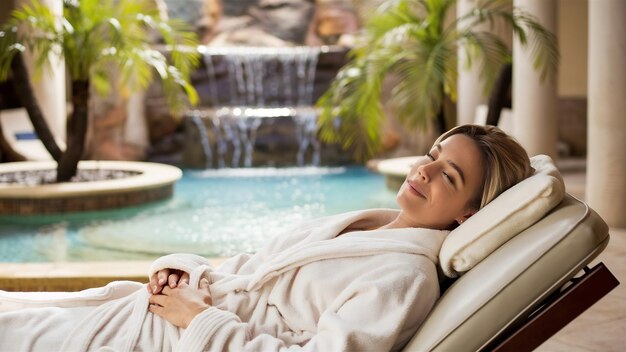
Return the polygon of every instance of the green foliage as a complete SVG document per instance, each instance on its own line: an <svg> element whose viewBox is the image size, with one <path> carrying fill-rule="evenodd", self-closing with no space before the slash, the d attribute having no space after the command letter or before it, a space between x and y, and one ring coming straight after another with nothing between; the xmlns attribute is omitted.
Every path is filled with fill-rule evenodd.
<svg viewBox="0 0 626 352"><path fill-rule="evenodd" d="M55 16L50 9L38 0L33 1L12 12L11 18L0 32L0 80L6 80L14 54L30 48L35 58L35 65L38 70L50 64L50 56L55 55L65 60L67 71L72 81L89 81L99 94L107 94L113 89L126 93L145 88L156 78L162 81L169 105L175 111L184 108L188 103L195 104L198 99L196 91L189 82L189 73L199 62L199 57L194 48L198 45L195 35L180 21L162 20L157 10L151 2L144 0L64 0L63 17ZM155 33L161 37L169 51L167 57L150 43L150 38L155 38Z"/></svg>
<svg viewBox="0 0 626 352"><path fill-rule="evenodd" d="M353 148L356 159L363 160L374 155L379 150L381 126L384 122L382 96L383 83L387 77L392 77L395 84L390 93L389 105L408 128L426 127L433 121L440 110L446 95L456 101L457 65L457 55L459 48L466 54L468 67L477 61L481 62L480 70L485 82L485 91L489 90L502 64L511 60L510 51L504 42L488 30L477 29L477 24L488 23L492 27L497 23L509 26L522 45L530 44L536 70L541 70L542 77L556 73L558 54L555 36L544 28L529 14L518 8L512 8L505 0L485 0L477 5L477 9L446 24L444 21L456 4L456 0L389 0L384 2L366 24L364 30L350 54L350 60L340 71L328 90L317 103L321 110L319 121L321 137L328 142L340 142L344 148Z"/></svg>

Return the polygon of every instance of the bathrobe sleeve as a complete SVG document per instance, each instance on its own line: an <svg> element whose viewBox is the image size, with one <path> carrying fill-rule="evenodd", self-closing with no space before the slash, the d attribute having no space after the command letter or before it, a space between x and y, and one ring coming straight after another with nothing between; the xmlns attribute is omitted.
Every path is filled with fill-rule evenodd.
<svg viewBox="0 0 626 352"><path fill-rule="evenodd" d="M317 331L308 332L300 331L288 331L283 334L298 335L308 334L312 337L301 345L288 345L285 341L292 339L266 334L252 335L246 324L233 313L210 307L195 317L182 335L176 350L181 351L317 351L387 351L399 348L407 342L425 318L440 294L434 265L429 261L430 267L425 270L405 264L392 267L387 266L386 275L376 270L362 275L346 287L327 310L320 315L317 326Z"/></svg>
<svg viewBox="0 0 626 352"><path fill-rule="evenodd" d="M204 265L211 268L210 262L206 258L192 254L185 254L179 253L177 254L172 254L161 257L154 261L151 265L148 276L150 277L157 272L164 269L172 269L179 270L190 273L200 266Z"/></svg>

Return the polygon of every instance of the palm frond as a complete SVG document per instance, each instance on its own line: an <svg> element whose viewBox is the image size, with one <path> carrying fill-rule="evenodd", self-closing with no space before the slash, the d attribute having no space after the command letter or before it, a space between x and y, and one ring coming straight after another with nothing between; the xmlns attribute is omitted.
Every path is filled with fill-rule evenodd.
<svg viewBox="0 0 626 352"><path fill-rule="evenodd" d="M512 16L516 22L522 24L518 27L526 27L530 37L531 50L531 54L534 58L534 68L540 71L542 80L549 76L553 77L556 75L559 61L559 55L556 35L547 30L531 15L520 9L517 8L513 10ZM514 34L520 35L514 26Z"/></svg>
<svg viewBox="0 0 626 352"><path fill-rule="evenodd" d="M434 118L439 111L444 95L444 88L454 91L456 90L456 75L452 79L447 73L451 55L455 57L455 46L453 41L440 41L434 48L429 48L418 45L409 46L404 49L411 52L411 56L399 61L392 69L398 81L392 92L391 103L399 118L408 126L425 128Z"/></svg>
<svg viewBox="0 0 626 352"><path fill-rule="evenodd" d="M468 30L479 24L487 22L493 27L494 23L499 21L512 29L513 33L524 47L530 44L531 48L531 54L534 58L534 68L540 71L541 78L544 79L550 75L556 75L559 61L559 56L556 36L541 25L536 18L527 12L517 7L511 8L509 4L502 0L487 0L473 11L465 15L456 20L462 22Z"/></svg>
<svg viewBox="0 0 626 352"><path fill-rule="evenodd" d="M445 97L456 100L457 54L460 47L466 53L468 66L479 62L481 75L485 81L485 89L489 89L502 63L510 59L510 49L495 35L477 25L486 24L490 29L503 24L509 26L523 45L530 45L537 69L541 70L542 77L555 73L558 62L558 52L554 35L541 26L530 14L511 6L510 1L502 0L485 0L478 2L474 10L466 14L461 14L448 25L444 25L444 19L457 0L388 0L383 3L365 26L365 30L357 41L358 45L349 54L350 61L339 73L328 90L317 103L321 109L320 130L322 137L329 141L341 141L344 147L353 149L360 159L368 153L374 153L380 144L378 131L384 120L381 98L382 83L390 76L395 80L389 103L403 123L410 127L429 125L440 111Z"/></svg>
<svg viewBox="0 0 626 352"><path fill-rule="evenodd" d="M13 50L23 51L22 48L29 48L33 53L35 57L35 67L34 78L39 79L43 67L49 66L50 54L61 56L60 46L61 42L60 30L61 26L53 12L48 7L37 1L33 2L24 6L20 9L13 11L5 29L6 36L2 41L7 40L4 45L9 45L2 52L2 56L7 55L6 59L9 65L16 52ZM11 47L9 42L13 42L15 45Z"/></svg>
<svg viewBox="0 0 626 352"><path fill-rule="evenodd" d="M6 80L10 71L11 64L16 54L25 50L25 48L22 44L18 43L17 36L17 27L13 26L6 26L0 30L0 81Z"/></svg>
<svg viewBox="0 0 626 352"><path fill-rule="evenodd" d="M110 94L111 90L110 78L111 74L110 70L108 71L102 68L94 68L92 71L91 79L90 81L97 94L102 96L106 96Z"/></svg>
<svg viewBox="0 0 626 352"><path fill-rule="evenodd" d="M345 66L340 71L332 84L334 88L327 91L318 102L321 112L318 122L321 127L320 136L324 141L341 144L345 149L351 149L356 159L363 160L373 154L379 148L379 133L382 120L382 107L380 103L380 78L369 81L367 73L367 63L363 61L354 61L350 64ZM368 72L373 73L371 65Z"/></svg>
<svg viewBox="0 0 626 352"><path fill-rule="evenodd" d="M126 87L130 91L147 87L155 76L164 81L165 91L173 108L179 109L181 105L197 101L197 94L189 82L189 76L193 68L199 64L199 57L194 48L198 46L194 33L180 21L169 21L161 19L154 4L147 0L64 0L64 11L62 17L57 16L39 0L34 0L13 12L11 19L3 29L0 38L0 79L6 79L13 56L23 47L33 51L36 59L35 64L37 69L48 65L51 54L63 55L71 80L89 81L93 78L94 86L99 94L109 94L112 83ZM152 33L159 33L171 50L167 57L150 46L148 39ZM119 82L112 82L107 77L113 68L119 70ZM188 96L182 100L181 92ZM21 31L14 31L18 26Z"/></svg>
<svg viewBox="0 0 626 352"><path fill-rule="evenodd" d="M366 25L368 35L375 40L380 37L386 35L389 31L408 23L415 23L420 22L421 18L419 15L419 11L416 10L416 5L414 0L400 0L400 1L384 3L388 5L380 8L377 16L372 16L368 21Z"/></svg>
<svg viewBox="0 0 626 352"><path fill-rule="evenodd" d="M481 76L484 81L484 89L485 93L490 91L494 81L501 66L510 59L510 51L507 45L496 35L490 32L484 31L478 31L466 30L459 33L459 46L465 51L466 63L466 68L472 67L474 61L478 61L481 65L480 70Z"/></svg>

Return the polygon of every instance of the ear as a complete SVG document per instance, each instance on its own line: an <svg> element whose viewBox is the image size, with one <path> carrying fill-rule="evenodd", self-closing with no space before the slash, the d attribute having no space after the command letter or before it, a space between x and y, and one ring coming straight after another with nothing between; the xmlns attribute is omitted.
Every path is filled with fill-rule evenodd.
<svg viewBox="0 0 626 352"><path fill-rule="evenodd" d="M459 225L461 224L477 212L477 210L471 209L467 211L462 215L462 216L455 219Z"/></svg>

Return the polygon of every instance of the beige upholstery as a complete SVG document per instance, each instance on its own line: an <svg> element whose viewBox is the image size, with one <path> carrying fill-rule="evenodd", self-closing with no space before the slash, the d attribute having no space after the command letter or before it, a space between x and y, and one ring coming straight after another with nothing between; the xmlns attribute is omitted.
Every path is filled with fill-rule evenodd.
<svg viewBox="0 0 626 352"><path fill-rule="evenodd" d="M565 186L562 178L557 168L550 157L546 155L537 155L531 158L531 165L535 169L535 173L504 192L491 202L450 233L445 240L439 254L439 261L441 269L446 276L455 278L472 268L504 243L543 217L553 208L562 201L565 193Z"/></svg>
<svg viewBox="0 0 626 352"><path fill-rule="evenodd" d="M584 203L567 194L563 201L542 219L504 244L454 283L442 296L414 337L406 347L405 351L477 351L484 347L504 330L518 320L527 317L545 297L560 287L578 272L605 248L609 241L608 227L600 217Z"/></svg>

